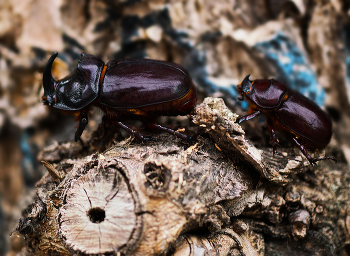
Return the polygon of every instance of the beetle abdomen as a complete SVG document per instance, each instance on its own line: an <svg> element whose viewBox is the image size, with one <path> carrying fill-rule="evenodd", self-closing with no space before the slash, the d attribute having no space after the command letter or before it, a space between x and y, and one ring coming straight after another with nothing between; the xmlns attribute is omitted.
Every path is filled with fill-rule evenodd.
<svg viewBox="0 0 350 256"><path fill-rule="evenodd" d="M169 116L176 115L185 115L190 113L193 109L196 104L196 90L194 86L192 86L189 92L184 96L176 100L163 103L161 103L150 105L144 107L138 108L137 109L141 111L141 114L143 112L148 115L165 115Z"/></svg>
<svg viewBox="0 0 350 256"><path fill-rule="evenodd" d="M104 76L100 90L100 103L111 108L120 109L131 109L144 107L168 102L172 102L182 98L187 95L194 86L191 79L186 71L180 66L169 62L144 59L134 60L112 61L107 64L107 68Z"/></svg>
<svg viewBox="0 0 350 256"><path fill-rule="evenodd" d="M319 106L311 100L300 94L294 91L281 105L275 114L279 121L287 128L297 135L301 137L303 141L313 143L307 143L311 149L321 149L325 147L330 141L332 134L332 124L330 119L325 112L323 112Z"/></svg>

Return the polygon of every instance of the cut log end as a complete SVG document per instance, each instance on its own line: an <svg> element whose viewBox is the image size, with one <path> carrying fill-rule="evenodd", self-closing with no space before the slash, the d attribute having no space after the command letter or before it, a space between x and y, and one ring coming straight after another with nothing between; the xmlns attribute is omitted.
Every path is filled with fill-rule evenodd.
<svg viewBox="0 0 350 256"><path fill-rule="evenodd" d="M66 242L72 249L90 254L105 253L116 251L128 242L136 225L136 218L133 199L131 194L122 175L115 169L111 168L101 171L94 168L74 182L67 192L64 199L64 205L60 208L59 217L60 229Z"/></svg>

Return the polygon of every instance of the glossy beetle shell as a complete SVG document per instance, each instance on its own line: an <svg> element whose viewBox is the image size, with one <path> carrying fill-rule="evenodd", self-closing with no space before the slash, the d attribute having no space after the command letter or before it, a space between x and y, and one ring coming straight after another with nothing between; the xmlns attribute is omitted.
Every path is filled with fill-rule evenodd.
<svg viewBox="0 0 350 256"><path fill-rule="evenodd" d="M76 69L69 75L58 82L55 88L55 101L54 108L71 111L74 110L79 110L87 106L93 102L98 96L99 90L99 82L102 70L104 66L104 62L92 55L82 53L81 58Z"/></svg>
<svg viewBox="0 0 350 256"><path fill-rule="evenodd" d="M320 108L316 103L297 92L292 92L289 96L279 107L275 113L278 120L287 128L296 135L311 149L322 149L328 145L332 136L332 122L326 113L320 109Z"/></svg>
<svg viewBox="0 0 350 256"><path fill-rule="evenodd" d="M190 92L194 92L195 88L189 75L186 70L176 64L163 61L158 61L146 59L138 60L124 60L119 62L113 61L109 62L102 81L99 99L101 104L114 109L138 109L148 107L148 112L156 112L167 115L174 114L178 115L182 113L189 112L188 110L182 111L179 107L181 106L171 108L167 103L171 102L174 105ZM159 109L153 111L151 106L155 106L161 104ZM193 100L197 97L193 96L185 101L192 100L192 105L196 103Z"/></svg>
<svg viewBox="0 0 350 256"><path fill-rule="evenodd" d="M256 117L262 113L266 115L268 127L272 134L273 153L277 155L277 149L278 139L275 132L280 131L301 150L312 166L317 161L328 159L336 160L330 157L326 157L317 159L312 158L306 150L309 149L313 151L325 148L331 140L332 134L332 122L326 113L315 103L311 100L297 92L291 90L285 85L273 79L269 80L259 80L249 81L249 74L241 83L237 85L237 90L240 95L238 99L243 100L245 95L250 104L250 114L238 118L237 123Z"/></svg>
<svg viewBox="0 0 350 256"><path fill-rule="evenodd" d="M68 76L58 81L52 78L51 67L58 54L56 51L50 58L44 69L43 78L44 94L42 98L44 104L66 112L73 112L78 116L79 125L74 138L78 141L88 122L88 112L92 105L101 108L106 114L111 122L145 140L148 139L122 122L121 119L125 119L131 116L144 116L151 126L182 138L190 140L187 136L171 129L157 124L151 123L156 117L164 115L186 115L192 111L196 103L196 89L188 73L184 68L177 64L169 62L147 59L112 61L106 64L97 57L83 53L76 69Z"/></svg>
<svg viewBox="0 0 350 256"><path fill-rule="evenodd" d="M255 80L252 84L250 92L246 93L246 97L250 99L253 102L259 107L264 109L273 108L279 107L285 94L287 93L287 87L283 84L274 79L269 80Z"/></svg>

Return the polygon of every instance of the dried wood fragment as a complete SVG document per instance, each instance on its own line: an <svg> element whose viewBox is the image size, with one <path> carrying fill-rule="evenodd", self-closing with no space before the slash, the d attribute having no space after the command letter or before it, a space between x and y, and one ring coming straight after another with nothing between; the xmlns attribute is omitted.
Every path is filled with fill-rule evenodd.
<svg viewBox="0 0 350 256"><path fill-rule="evenodd" d="M179 238L170 250L174 250L171 252L173 256L189 256L204 255L227 256L231 255L254 256L262 256L264 255L263 251L257 252L260 248L253 248L252 244L250 240L254 239L254 234L253 234L247 230L241 231L242 232L237 231L235 227L229 227L231 228L226 228L213 233L208 236L184 235L179 237Z"/></svg>
<svg viewBox="0 0 350 256"><path fill-rule="evenodd" d="M54 167L53 165L46 161L41 161L42 163L45 167L53 179L58 183L60 183L61 182L63 178Z"/></svg>
<svg viewBox="0 0 350 256"><path fill-rule="evenodd" d="M225 105L223 100L219 98L206 97L202 103L196 107L196 115L193 116L193 122L210 134L211 138L215 141L217 146L228 154L230 155L235 154L230 159L237 159L243 161L259 172L261 176L272 182L278 183L284 185L291 181L290 175L302 169L301 167L310 165L305 160L303 160L300 155L294 159L288 159L287 157L273 156L271 149L257 149L250 141L245 138L245 133L241 127L235 122L238 116L237 114L231 112Z"/></svg>

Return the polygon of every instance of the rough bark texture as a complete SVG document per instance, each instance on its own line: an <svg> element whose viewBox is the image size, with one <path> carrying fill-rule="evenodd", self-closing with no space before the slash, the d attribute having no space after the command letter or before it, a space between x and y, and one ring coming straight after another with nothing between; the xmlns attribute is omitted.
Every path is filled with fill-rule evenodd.
<svg viewBox="0 0 350 256"><path fill-rule="evenodd" d="M254 250L260 255L334 255L349 256L350 236L349 180L350 144L350 68L349 3L344 0L246 0L118 1L96 0L83 1L55 0L0 0L0 255L66 255L105 252L100 254L139 254L216 255L254 255ZM41 101L42 73L47 60L54 50L60 52L52 70L55 79L63 78L75 68L81 52L92 54L107 62L114 59L145 57L176 62L188 70L197 88L199 105L206 96L222 97L229 110L217 99L208 99L198 107L191 124L186 117L162 118L160 122L170 126L187 127L201 133L192 145L161 133L159 142L140 143L106 122L98 111L92 110L87 128L82 135L83 144L73 142L75 129L74 118L43 106ZM272 157L270 134L259 118L242 123L242 128L234 123L236 116L247 112L247 104L237 100L236 86L249 73L253 79L273 77L315 101L332 117L334 135L324 154L338 158L338 164L322 161L312 168L298 150L282 140L278 149L285 157ZM113 203L126 206L114 209ZM106 225L111 218L116 225ZM92 236L100 238L87 243ZM111 206L114 214L108 213Z"/></svg>
<svg viewBox="0 0 350 256"><path fill-rule="evenodd" d="M206 98L203 103L197 106L193 120L201 129L200 134L194 144L188 144L170 135L161 134L158 142L137 143L130 138L116 144L102 153L98 153L74 160L63 159L46 174L37 185L37 195L35 201L28 209L28 213L20 222L16 230L27 238L24 251L35 255L84 253L88 255L102 253L134 255L202 255L206 252L210 255L268 255L273 239L277 239L279 247L284 243L294 243L297 253L325 255L336 255L336 250L341 250L349 233L347 229L347 214L349 203L343 193L333 193L323 182L328 182L327 177L319 177L320 173L332 166L339 175L347 175L345 165L326 162L319 165L315 173L306 171L311 168L306 160L291 160L290 157L273 159L269 150L258 150L245 138L244 131L235 122L237 115L228 110L220 98ZM336 223L323 223L323 214L329 215L333 206L332 212L341 212ZM58 146L46 150L41 160L47 161L60 150ZM329 235L319 231L331 228ZM334 200L340 203L336 206L328 204ZM349 185L341 183L341 191ZM308 182L316 187L310 190Z"/></svg>
<svg viewBox="0 0 350 256"><path fill-rule="evenodd" d="M37 189L41 190L40 200L49 204L44 207L53 209L51 195L57 198L58 209L53 210L50 215L44 216L48 220L44 225L43 230L52 230L51 235L46 231L42 238L37 232L32 233L40 243L33 248L39 254L46 237L61 237L62 244L53 246L41 252L45 255L49 251L60 251L61 246L70 251L84 252L90 254L122 251L128 255L156 255L165 251L177 238L179 234L203 226L211 230L217 230L231 221L218 203L226 200L235 201L256 187L259 179L258 175L247 168L237 168L222 151L217 148L208 138L200 137L194 145L188 145L170 136L162 135L159 142L151 142L143 145L132 143L128 140L115 145L102 154L97 154L77 160L73 168L56 187L47 187L52 177L45 175ZM20 226L19 231L25 228Z"/></svg>

